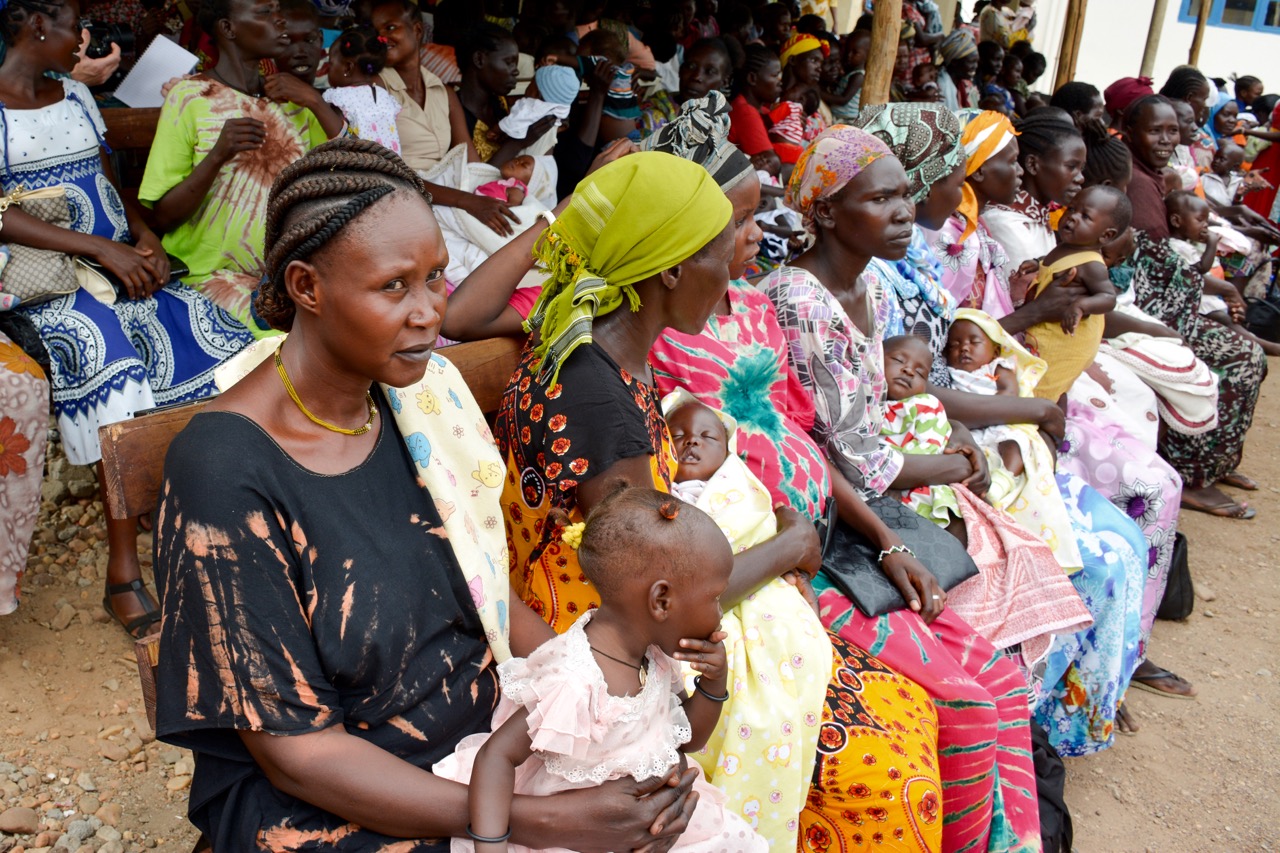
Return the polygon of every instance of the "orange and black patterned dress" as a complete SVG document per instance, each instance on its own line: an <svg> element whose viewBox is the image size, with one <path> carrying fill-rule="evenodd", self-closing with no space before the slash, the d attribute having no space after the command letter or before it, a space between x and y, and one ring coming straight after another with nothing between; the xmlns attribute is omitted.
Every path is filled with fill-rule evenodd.
<svg viewBox="0 0 1280 853"><path fill-rule="evenodd" d="M600 348L592 344L577 348L562 366L557 383L549 388L537 381L534 352L527 348L505 394L495 429L495 438L508 463L502 501L507 514L512 589L560 634L586 610L599 606L599 596L579 568L576 552L559 540L559 527L546 521L553 508L567 512L571 523L584 520L577 501L577 487L622 460L649 455L654 488L667 493L676 465L656 389L623 370Z"/></svg>

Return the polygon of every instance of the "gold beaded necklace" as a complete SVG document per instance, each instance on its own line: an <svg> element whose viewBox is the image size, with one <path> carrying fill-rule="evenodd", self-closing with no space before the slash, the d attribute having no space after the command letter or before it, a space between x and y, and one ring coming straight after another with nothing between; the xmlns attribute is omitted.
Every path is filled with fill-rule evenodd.
<svg viewBox="0 0 1280 853"><path fill-rule="evenodd" d="M369 414L368 421L361 427L354 429L343 428L329 423L313 415L304 405L294 388L286 372L281 355L283 344L275 351L274 362L278 373L282 380L288 394L294 403L305 416L314 423L328 430L346 435L354 436L363 435L371 429L378 411L371 393L366 391Z"/></svg>

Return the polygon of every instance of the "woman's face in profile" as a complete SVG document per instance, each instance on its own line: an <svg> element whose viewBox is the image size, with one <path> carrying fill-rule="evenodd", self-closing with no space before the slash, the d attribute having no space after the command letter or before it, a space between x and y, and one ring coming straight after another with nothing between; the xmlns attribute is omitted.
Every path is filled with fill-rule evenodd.
<svg viewBox="0 0 1280 853"><path fill-rule="evenodd" d="M758 255L759 243L763 236L763 231L755 220L754 213L759 206L761 195L759 179L754 175L749 175L725 195L733 206L733 213L731 223L735 234L733 258L728 271L732 280L742 277L748 264Z"/></svg>
<svg viewBox="0 0 1280 853"><path fill-rule="evenodd" d="M965 177L965 164L962 158L951 174L933 184L924 200L916 206L916 221L921 227L933 230L939 230L956 211L962 202Z"/></svg>
<svg viewBox="0 0 1280 853"><path fill-rule="evenodd" d="M726 292L730 278L730 265L734 258L736 231L732 217L719 234L691 257L679 264L680 274L675 287L667 324L680 332L693 335L701 333L716 307Z"/></svg>
<svg viewBox="0 0 1280 853"><path fill-rule="evenodd" d="M234 43L239 49L242 55L248 57L271 58L281 56L289 46L286 23L276 0L233 0L230 9L230 21L235 31Z"/></svg>
<svg viewBox="0 0 1280 853"><path fill-rule="evenodd" d="M426 200L408 191L398 190L360 214L312 261L318 278L313 316L308 318L332 352L342 359L347 366L372 380L399 388L421 380L437 339L445 308L444 270L449 259L442 235Z"/></svg>
<svg viewBox="0 0 1280 853"><path fill-rule="evenodd" d="M1022 168L1018 161L1019 148L1017 141L1013 140L999 152L988 159L971 177L991 204L1012 204L1021 186Z"/></svg>

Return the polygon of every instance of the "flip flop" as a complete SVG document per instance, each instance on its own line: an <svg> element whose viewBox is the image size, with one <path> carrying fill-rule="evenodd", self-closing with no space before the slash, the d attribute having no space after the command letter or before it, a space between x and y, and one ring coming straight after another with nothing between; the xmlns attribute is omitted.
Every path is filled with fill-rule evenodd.
<svg viewBox="0 0 1280 853"><path fill-rule="evenodd" d="M126 622L111 608L111 596L118 594L133 593L143 602L147 602L146 589L141 579L135 579L129 582L120 584L108 584L103 601L103 607L106 613L115 621L121 625L129 636L136 640L146 636L147 629L156 623L161 621L161 614L158 608L149 610L142 615Z"/></svg>
<svg viewBox="0 0 1280 853"><path fill-rule="evenodd" d="M1259 487L1258 483L1246 475L1238 471L1234 471L1219 479L1218 483L1248 491L1257 491Z"/></svg>
<svg viewBox="0 0 1280 853"><path fill-rule="evenodd" d="M1224 518L1236 520L1250 520L1256 516L1256 510L1244 503L1231 502L1206 506L1193 504L1184 499L1181 503L1181 508Z"/></svg>
<svg viewBox="0 0 1280 853"><path fill-rule="evenodd" d="M1130 686L1163 697L1182 700L1194 700L1197 696L1174 693L1165 691L1145 682L1169 679L1188 684L1190 683L1168 670L1158 667L1156 672L1142 676L1133 676L1130 681Z"/></svg>

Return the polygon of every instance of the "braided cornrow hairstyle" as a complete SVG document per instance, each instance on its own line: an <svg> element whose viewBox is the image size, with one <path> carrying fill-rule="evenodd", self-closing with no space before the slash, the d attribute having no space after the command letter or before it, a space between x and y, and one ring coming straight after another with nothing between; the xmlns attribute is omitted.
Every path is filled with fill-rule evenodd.
<svg viewBox="0 0 1280 853"><path fill-rule="evenodd" d="M1086 126L1083 132L1086 148L1086 160L1083 170L1083 174L1086 186L1106 184L1117 186L1128 182L1132 175L1132 155L1127 145L1117 136L1110 134L1100 122L1097 126Z"/></svg>
<svg viewBox="0 0 1280 853"><path fill-rule="evenodd" d="M1056 107L1043 107L1030 112L1024 117L1014 122L1015 128L1018 132L1019 162L1025 166L1026 159L1033 155L1043 158L1059 148L1063 143L1072 138L1081 138L1081 134L1068 113Z"/></svg>
<svg viewBox="0 0 1280 853"><path fill-rule="evenodd" d="M1159 94L1168 98L1184 100L1202 86L1208 87L1208 78L1194 66L1184 65L1176 68L1172 71L1164 86L1160 89Z"/></svg>
<svg viewBox="0 0 1280 853"><path fill-rule="evenodd" d="M777 61L778 55L766 46L759 44L753 44L746 47L744 61L735 74L732 91L735 96L749 88L748 75L759 73L773 61Z"/></svg>
<svg viewBox="0 0 1280 853"><path fill-rule="evenodd" d="M268 199L265 238L267 271L255 297L254 308L258 315L275 330L289 331L296 310L285 286L285 271L292 261L309 259L330 242L350 222L382 198L401 190L412 191L431 203L431 197L420 177L397 155L374 141L343 137L324 143L284 169L274 182Z"/></svg>
<svg viewBox="0 0 1280 853"><path fill-rule="evenodd" d="M41 14L53 19L62 5L61 0L11 0L0 11L0 37L7 46L11 46L15 43L16 37L32 14Z"/></svg>

